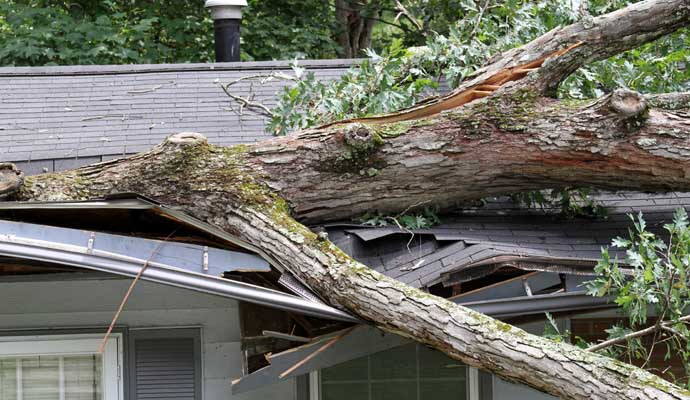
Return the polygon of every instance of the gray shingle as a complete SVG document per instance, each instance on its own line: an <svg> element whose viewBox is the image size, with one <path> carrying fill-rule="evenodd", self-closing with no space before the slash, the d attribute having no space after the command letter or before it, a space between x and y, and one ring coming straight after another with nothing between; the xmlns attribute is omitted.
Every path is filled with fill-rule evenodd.
<svg viewBox="0 0 690 400"><path fill-rule="evenodd" d="M264 62L259 63L186 64L170 65L45 67L35 68L0 68L0 161L56 160L116 155L146 150L167 136L180 131L193 130L207 135L210 141L217 144L232 144L255 141L270 137L264 130L264 118L245 111L242 116L226 109L232 104L217 82L228 82L244 76L278 71L290 73L289 62ZM322 79L331 79L343 73L358 60L326 60L300 63ZM263 87L254 84L256 100L275 105L275 93L286 83L274 81ZM251 86L249 82L242 82L232 87L238 94L247 95ZM60 166L70 164L58 161Z"/></svg>
<svg viewBox="0 0 690 400"><path fill-rule="evenodd" d="M602 247L609 247L612 239L617 236L627 237L632 224L626 212L643 212L650 230L663 234L663 224L671 221L675 208L680 205L690 209L690 195L686 193L644 194L623 192L596 194L597 198L609 211L607 219L590 219L562 220L540 211L536 213L502 200L493 201L493 206L486 209L478 209L464 215L442 217L443 224L430 229L418 230L416 234L443 240L447 244L435 251L409 260L404 266L408 267L423 259L423 263L411 271L403 271L404 267L393 262L395 255L382 255L385 266L385 273L404 282L419 286L427 286L442 281L443 276L479 262L485 263L493 257L515 255L553 259L582 260L590 261L600 259ZM378 241L409 241L408 235L389 235L397 229L364 227L359 229L349 222L340 229L350 232L363 239L358 254L366 256L368 251L379 251ZM624 254L611 249L611 253L623 258ZM337 224L331 224L329 229L338 229ZM502 210L502 215L497 215L495 210ZM456 242L448 245L449 240Z"/></svg>

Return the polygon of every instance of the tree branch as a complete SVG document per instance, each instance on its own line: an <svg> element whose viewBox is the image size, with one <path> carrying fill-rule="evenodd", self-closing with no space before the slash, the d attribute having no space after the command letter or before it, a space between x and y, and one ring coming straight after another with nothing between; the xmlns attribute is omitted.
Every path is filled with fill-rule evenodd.
<svg viewBox="0 0 690 400"><path fill-rule="evenodd" d="M345 218L372 210L395 214L409 205L433 198L436 206L446 210L461 202L521 191L559 187L577 186L654 191L683 190L690 188L690 119L668 111L649 109L634 116L616 110L610 94L594 102L565 103L537 97L527 89L479 99L431 118L384 124L352 123L329 126L251 146L252 165L266 174L269 185L290 201L296 217L308 222ZM348 132L353 130L368 132L369 143L354 147L345 141Z"/></svg>
<svg viewBox="0 0 690 400"><path fill-rule="evenodd" d="M690 315L681 317L678 321L669 321L654 325L625 335L618 338L610 339L589 347L586 349L589 351L595 352L611 346L626 342L632 339L645 336L659 331L664 330L677 334L677 332L671 327L677 322L685 322L690 321Z"/></svg>
<svg viewBox="0 0 690 400"><path fill-rule="evenodd" d="M644 371L574 347L532 335L382 275L353 260L328 241L294 220L293 215L306 221L346 218L374 209L390 214L431 198L442 208L451 209L460 201L526 190L571 186L650 190L690 190L690 118L679 112L647 108L640 94L619 92L588 103L561 102L541 96L580 65L650 41L689 23L689 0L662 0L638 2L620 11L594 19L591 29L579 24L555 30L522 47L506 53L461 85L456 94L469 90L470 99L451 96L439 111L401 120L362 120L345 122L255 144L224 148L209 145L198 133L177 134L144 154L63 172L28 177L13 193L18 200L79 200L99 198L113 193L136 192L182 210L262 249L276 267L286 269L334 305L342 307L388 331L403 335L435 348L464 363L568 400L687 399L689 393ZM0 183L17 179L10 174L1 174Z"/></svg>
<svg viewBox="0 0 690 400"><path fill-rule="evenodd" d="M690 0L645 0L608 14L585 20L561 29L557 28L517 50L514 56L525 57L529 54L543 52L538 47L544 45L547 49L558 43L567 43L582 42L583 45L562 57L555 59L540 70L538 75L534 77L535 87L547 94L554 94L561 82L579 68L592 62L602 60L660 38L690 24Z"/></svg>
<svg viewBox="0 0 690 400"><path fill-rule="evenodd" d="M274 115L270 108L261 103L254 100L253 87L250 87L249 94L245 97L233 94L230 90L230 87L242 81L251 81L259 80L262 85L274 79L293 81L297 78L281 73L271 73L269 74L261 74L246 76L237 79L224 84L219 84L226 95L239 104L240 108L238 114L241 116L245 107L246 108L263 116L269 117L273 117Z"/></svg>
<svg viewBox="0 0 690 400"><path fill-rule="evenodd" d="M651 105L658 108L668 110L690 110L690 92L681 92L677 93L671 93L647 95L647 99L650 104Z"/></svg>
<svg viewBox="0 0 690 400"><path fill-rule="evenodd" d="M552 30L529 43L493 57L486 66L474 73L472 77L461 84L456 90L460 91L479 84L500 71L547 57L574 43L581 43L581 45L562 56L550 58L538 74L533 75L523 84L543 94L553 94L561 82L580 67L595 61L601 60L650 42L690 24L690 0L645 0L611 13Z"/></svg>
<svg viewBox="0 0 690 400"><path fill-rule="evenodd" d="M270 172L257 166L268 161L265 155L259 156L256 147L239 146L229 149L209 145L201 135L185 133L173 136L147 153L64 172L28 177L18 196L20 200L77 200L102 197L113 193L134 191L180 209L261 248L277 267L286 269L303 282L313 288L331 304L341 306L387 331L403 335L440 350L463 363L486 370L512 382L522 383L564 399L591 400L621 400L633 398L640 400L687 399L687 392L645 371L575 347L530 334L440 298L410 287L370 269L347 256L334 245L292 219L285 201L265 185L279 183L276 179L268 180ZM359 151L364 151L380 139L351 141ZM303 139L309 134L304 132L301 139L292 138L307 149L316 143ZM265 151L271 142L276 149L286 143L282 138L259 146ZM435 143L422 137L419 145L430 149ZM314 172L306 169L301 172L304 180L311 180ZM349 133L362 138L370 136L350 128ZM418 184L436 184L422 177ZM337 193L324 190L323 196L328 197ZM273 153L273 161L277 161L281 153ZM408 140L407 149L411 152L413 143ZM326 183L315 178L311 184ZM257 157L263 157L262 163L256 164Z"/></svg>

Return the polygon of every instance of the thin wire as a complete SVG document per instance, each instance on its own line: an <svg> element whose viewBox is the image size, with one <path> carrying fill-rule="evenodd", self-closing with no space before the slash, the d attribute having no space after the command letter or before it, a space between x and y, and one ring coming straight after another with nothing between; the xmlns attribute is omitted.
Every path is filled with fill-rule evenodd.
<svg viewBox="0 0 690 400"><path fill-rule="evenodd" d="M162 241L155 247L148 258L144 263L142 267L139 271L130 285L121 302L117 311L114 316L104 337L98 349L98 353L102 354L109 338L120 315L123 310L125 305L133 290L143 273L147 268L150 262L157 254L162 247L162 245L166 242L177 232L177 227Z"/></svg>

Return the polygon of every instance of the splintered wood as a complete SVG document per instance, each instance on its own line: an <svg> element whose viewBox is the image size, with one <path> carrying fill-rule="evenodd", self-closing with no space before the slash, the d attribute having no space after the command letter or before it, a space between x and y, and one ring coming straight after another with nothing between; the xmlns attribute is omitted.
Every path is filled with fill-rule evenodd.
<svg viewBox="0 0 690 400"><path fill-rule="evenodd" d="M520 80L530 73L539 69L547 58L560 56L579 46L584 43L578 41L577 43L528 63L504 69L491 76L482 82L465 89L457 90L439 98L435 98L420 102L416 106L393 113L377 116L351 119L325 125L325 126L347 123L364 123L376 125L411 120L432 116L444 111L459 107L475 100L489 96L508 82Z"/></svg>

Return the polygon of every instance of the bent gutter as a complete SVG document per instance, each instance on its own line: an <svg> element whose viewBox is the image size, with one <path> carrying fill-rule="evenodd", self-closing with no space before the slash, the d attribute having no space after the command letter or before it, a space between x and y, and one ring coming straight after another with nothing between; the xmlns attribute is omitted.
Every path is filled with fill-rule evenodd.
<svg viewBox="0 0 690 400"><path fill-rule="evenodd" d="M506 318L534 314L540 314L546 312L561 312L601 308L613 308L618 306L613 301L613 297L594 297L583 291L526 296L488 300L473 302L461 302L459 298L456 303L473 310L496 318Z"/></svg>
<svg viewBox="0 0 690 400"><path fill-rule="evenodd" d="M286 311L322 318L346 322L361 322L352 315L327 305L309 301L301 298L258 286L217 277L200 274L156 262L149 262L140 278L150 281L211 294L261 305ZM147 260L85 247L41 240L18 237L16 235L0 234L0 254L11 257L66 265L131 277L136 276L145 264Z"/></svg>

